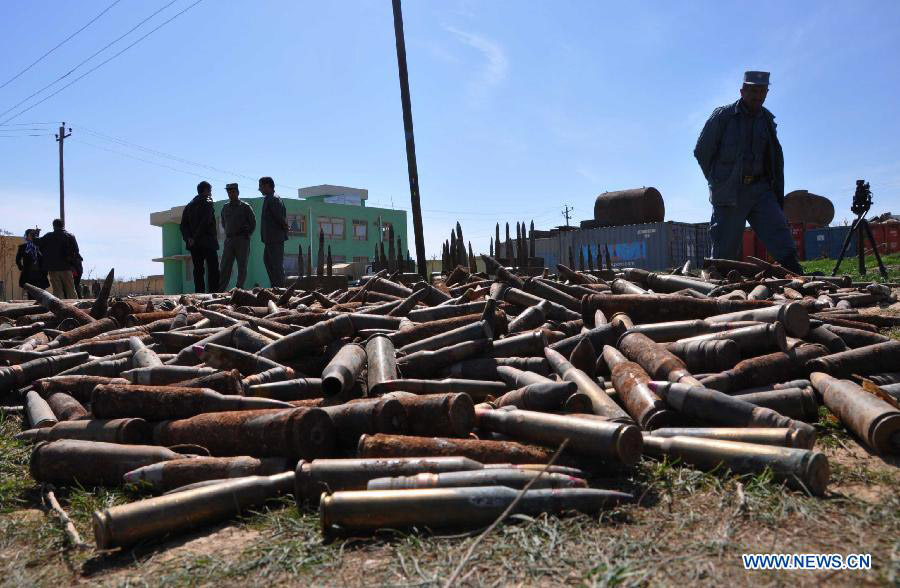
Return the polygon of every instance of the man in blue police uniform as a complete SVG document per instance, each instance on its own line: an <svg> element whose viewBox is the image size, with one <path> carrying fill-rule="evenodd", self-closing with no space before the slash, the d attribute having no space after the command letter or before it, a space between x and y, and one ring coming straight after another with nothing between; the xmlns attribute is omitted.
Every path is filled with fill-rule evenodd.
<svg viewBox="0 0 900 588"><path fill-rule="evenodd" d="M708 182L713 210L709 228L714 258L736 259L741 245L745 222L748 221L773 258L792 272L802 273L795 245L783 212L784 198L784 161L782 149L777 137L774 115L763 106L769 87L769 72L746 71L740 99L732 104L716 108L706 123L697 142L694 153Z"/></svg>

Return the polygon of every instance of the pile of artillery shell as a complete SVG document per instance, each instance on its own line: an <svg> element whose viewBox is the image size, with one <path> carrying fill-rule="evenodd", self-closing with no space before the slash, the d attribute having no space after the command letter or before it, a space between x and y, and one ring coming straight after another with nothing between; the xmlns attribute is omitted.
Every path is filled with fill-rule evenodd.
<svg viewBox="0 0 900 588"><path fill-rule="evenodd" d="M634 269L597 271L512 269L485 255L489 274L476 274L459 265L447 278L428 285L413 276L376 274L345 290L333 292L275 288L202 295L149 296L110 301L107 288L97 300L64 301L29 285L33 301L0 304L0 396L5 404L23 405L26 421L18 439L34 443L30 471L37 483L135 486L149 497L94 513L95 538L99 548L126 546L228 518L290 492L302 513L318 507L325 536L367 533L383 528L473 529L489 524L524 491L515 513L597 512L631 499L631 494L590 486L594 473L625 478L641 459L676 459L690 467L745 475L769 471L780 485L819 496L827 493L829 462L816 448L815 423L822 403L863 444L877 453L900 453L900 412L893 383L900 383L900 343L880 333L900 323L877 307L896 301L889 288L837 278L795 276L771 264L708 260L698 272L686 266L665 274Z"/></svg>

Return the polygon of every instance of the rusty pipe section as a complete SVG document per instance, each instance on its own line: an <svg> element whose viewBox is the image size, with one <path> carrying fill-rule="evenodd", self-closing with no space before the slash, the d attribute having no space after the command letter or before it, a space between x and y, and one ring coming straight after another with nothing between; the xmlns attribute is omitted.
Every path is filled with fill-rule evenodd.
<svg viewBox="0 0 900 588"><path fill-rule="evenodd" d="M586 395L591 399L592 407L594 414L624 423L632 422L630 416L606 394L604 390L597 382L582 371L576 368L559 353L547 347L545 354L554 372L566 381L574 382L577 386L578 391Z"/></svg>
<svg viewBox="0 0 900 588"><path fill-rule="evenodd" d="M813 372L810 377L814 387L819 391L826 406L851 430L871 448L881 454L892 454L900 453L900 411L883 400L871 394L858 385L848 380L841 380L821 372Z"/></svg>
<svg viewBox="0 0 900 588"><path fill-rule="evenodd" d="M640 365L652 378L674 382L681 382L691 384L699 383L689 372L684 362L672 353L654 343L651 339L640 333L627 331L619 339L616 346L626 358Z"/></svg>
<svg viewBox="0 0 900 588"><path fill-rule="evenodd" d="M293 472L284 472L269 476L250 476L173 494L150 498L94 512L93 521L94 535L98 548L103 549L129 545L169 534L181 532L206 524L223 520L239 514L247 509L261 505L268 500L290 492L293 482Z"/></svg>
<svg viewBox="0 0 900 588"><path fill-rule="evenodd" d="M195 444L207 448L213 456L250 455L256 457L272 457L283 456L299 459L310 459L331 454L335 446L335 433L334 426L328 414L318 408L279 409L206 413L185 419L164 421L156 425L153 432L154 441L161 445Z"/></svg>
<svg viewBox="0 0 900 588"><path fill-rule="evenodd" d="M248 456L220 457L200 457L170 460L139 467L122 475L124 482L145 487L156 493L161 493L188 485L211 480L220 480L253 476L268 476L292 470L291 461L284 457L256 458Z"/></svg>
<svg viewBox="0 0 900 588"><path fill-rule="evenodd" d="M825 495L830 476L830 470L827 458L824 454L804 449L684 436L665 437L649 436L644 438L645 453L655 457L670 457L679 459L686 463L708 470L724 467L738 474L758 474L768 469L776 480L786 482L790 487L806 491L817 496Z"/></svg>
<svg viewBox="0 0 900 588"><path fill-rule="evenodd" d="M781 382L807 376L810 370L811 360L827 354L827 349L817 344L801 345L786 352L778 352L746 359L740 362L731 369L703 379L701 382L704 387L726 392Z"/></svg>
<svg viewBox="0 0 900 588"><path fill-rule="evenodd" d="M477 528L490 524L521 494L518 490L502 486L469 487L402 490L342 491L322 495L319 511L323 535L327 537L368 533L384 528L426 527L431 528ZM534 516L544 512L553 514L571 510L592 514L632 499L632 495L614 491L582 488L528 490L523 493L513 513Z"/></svg>
<svg viewBox="0 0 900 588"><path fill-rule="evenodd" d="M413 476L383 477L369 480L366 490L400 490L430 488L448 488L482 486L502 486L520 489L532 482L531 488L584 488L588 486L584 479L557 473L546 473L542 475L539 471L512 468L495 468L488 469L441 473L421 473Z"/></svg>
<svg viewBox="0 0 900 588"><path fill-rule="evenodd" d="M624 355L612 346L607 345L603 347L602 358L610 370L612 383L627 412L643 430L651 430L668 425L676 420L676 415L668 409L663 400L652 391L649 386L651 379L644 369L636 363L628 360Z"/></svg>
<svg viewBox="0 0 900 588"><path fill-rule="evenodd" d="M795 430L788 428L757 428L735 427L664 427L644 434L645 438L648 434L654 437L696 437L726 441L734 441L746 443L798 448L811 450L813 446L812 439L799 433Z"/></svg>

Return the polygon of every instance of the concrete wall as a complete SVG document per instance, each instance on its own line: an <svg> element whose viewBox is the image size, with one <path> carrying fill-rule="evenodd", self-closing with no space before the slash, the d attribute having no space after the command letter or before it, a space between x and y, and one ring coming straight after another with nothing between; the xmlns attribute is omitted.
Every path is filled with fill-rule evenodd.
<svg viewBox="0 0 900 588"><path fill-rule="evenodd" d="M18 247L24 241L24 237L10 236L4 235L0 237L0 282L2 282L2 287L0 287L0 300L20 300L26 297L23 289L18 284L20 273L15 263L15 258Z"/></svg>

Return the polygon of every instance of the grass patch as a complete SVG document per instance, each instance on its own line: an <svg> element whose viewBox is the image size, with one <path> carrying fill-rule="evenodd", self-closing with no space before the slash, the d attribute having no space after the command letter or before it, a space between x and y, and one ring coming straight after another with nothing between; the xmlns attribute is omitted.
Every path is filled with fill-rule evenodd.
<svg viewBox="0 0 900 588"><path fill-rule="evenodd" d="M864 277L858 271L857 257L845 257L841 264L840 275L850 275L853 281L873 281L880 282L885 281L881 278L875 257L873 255L865 257L867 273ZM805 273L820 272L829 277L837 261L832 259L818 259L800 262ZM895 282L900 281L900 254L882 255L882 261L888 273L888 281Z"/></svg>

